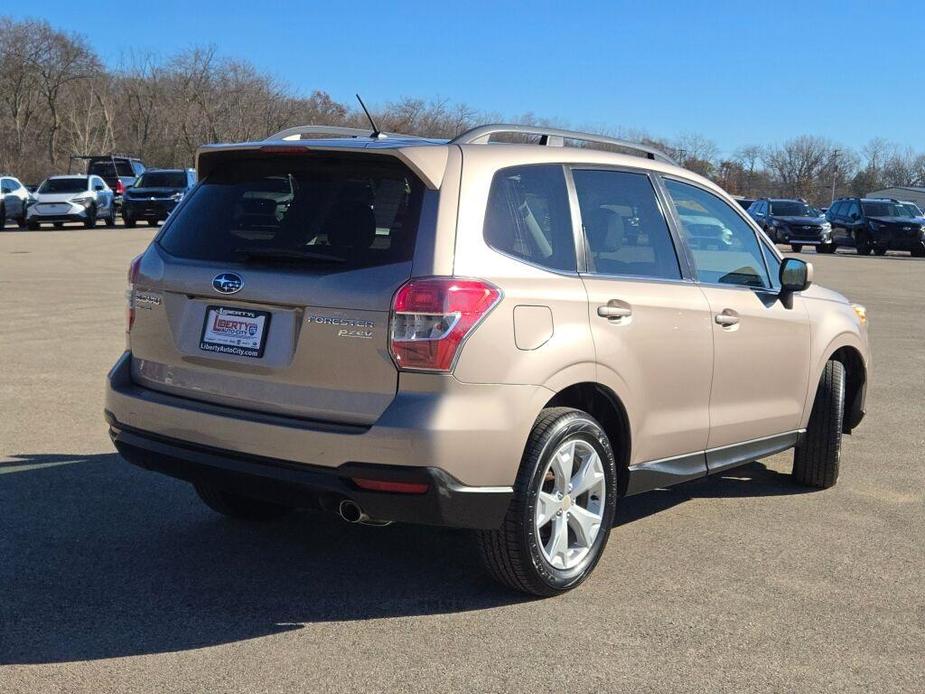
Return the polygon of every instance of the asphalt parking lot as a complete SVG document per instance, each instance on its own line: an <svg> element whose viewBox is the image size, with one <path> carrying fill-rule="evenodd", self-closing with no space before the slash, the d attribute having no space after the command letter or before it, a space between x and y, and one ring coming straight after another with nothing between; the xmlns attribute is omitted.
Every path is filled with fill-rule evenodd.
<svg viewBox="0 0 925 694"><path fill-rule="evenodd" d="M115 456L102 417L104 375L123 348L125 268L152 236L152 229L0 233L0 652L0 692L591 691L924 691L925 681L925 325L922 319L925 261L901 255L880 257L802 255L816 266L816 280L868 306L875 362L866 421L844 444L840 483L828 492L807 492L789 483L790 454L779 455L715 478L624 500L609 547L597 570L581 588L555 600L530 600L499 588L482 574L466 532L397 525L384 528L348 526L335 518L304 512L272 525L249 525L225 520L207 509L183 483L135 469Z"/></svg>

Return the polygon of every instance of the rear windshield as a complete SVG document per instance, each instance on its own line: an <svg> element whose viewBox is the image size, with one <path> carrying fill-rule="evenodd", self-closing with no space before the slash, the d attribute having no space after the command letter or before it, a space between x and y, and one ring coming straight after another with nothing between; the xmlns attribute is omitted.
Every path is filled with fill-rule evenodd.
<svg viewBox="0 0 925 694"><path fill-rule="evenodd" d="M135 187L140 188L185 188L187 184L186 172L165 172L145 172L140 178L136 180Z"/></svg>
<svg viewBox="0 0 925 694"><path fill-rule="evenodd" d="M339 267L356 268L408 261L412 258L423 186L405 166L388 156L365 157L286 156L273 158L236 160L208 176L165 227L158 242L171 256L219 262L332 264Z"/></svg>
<svg viewBox="0 0 925 694"><path fill-rule="evenodd" d="M88 190L88 185L87 178L59 178L57 179L49 179L44 182L39 189L37 193L44 194L71 193L82 192Z"/></svg>
<svg viewBox="0 0 925 694"><path fill-rule="evenodd" d="M135 173L133 170L129 161L124 159L116 159L114 163L112 159L91 161L88 167L88 174L98 175L102 177L110 177L119 176L134 177Z"/></svg>

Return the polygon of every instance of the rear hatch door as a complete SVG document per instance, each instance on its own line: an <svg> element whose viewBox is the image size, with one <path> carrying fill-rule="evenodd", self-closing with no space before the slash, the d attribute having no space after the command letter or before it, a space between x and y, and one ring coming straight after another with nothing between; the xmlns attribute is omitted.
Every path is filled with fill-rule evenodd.
<svg viewBox="0 0 925 694"><path fill-rule="evenodd" d="M143 259L134 292L135 319L130 335L134 379L143 385L193 399L262 412L366 426L375 421L395 396L398 375L388 352L388 317L394 291L409 278L423 190L422 182L399 160L390 156L313 152L297 156L242 152L241 157L228 157L181 203Z"/></svg>

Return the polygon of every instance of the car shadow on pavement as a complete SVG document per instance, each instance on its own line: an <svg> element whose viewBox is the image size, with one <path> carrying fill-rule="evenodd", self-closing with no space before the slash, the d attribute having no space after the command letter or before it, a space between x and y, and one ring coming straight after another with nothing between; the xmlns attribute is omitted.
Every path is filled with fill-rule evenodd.
<svg viewBox="0 0 925 694"><path fill-rule="evenodd" d="M486 609L530 599L496 586L482 571L469 532L398 524L383 528L348 525L331 515L305 511L273 523L251 524L221 518L203 505L188 484L133 468L114 454L90 455L22 455L0 467L0 665L65 662L188 650L296 630L309 623L435 614ZM629 523L694 497L769 495L799 492L785 477L755 463L721 477L623 500L617 524Z"/></svg>

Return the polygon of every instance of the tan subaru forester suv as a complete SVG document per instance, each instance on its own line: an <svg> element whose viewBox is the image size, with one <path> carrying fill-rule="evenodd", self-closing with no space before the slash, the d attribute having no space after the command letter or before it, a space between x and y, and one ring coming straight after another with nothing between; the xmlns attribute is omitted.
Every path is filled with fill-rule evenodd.
<svg viewBox="0 0 925 694"><path fill-rule="evenodd" d="M709 181L674 165L662 152L585 133L500 125L475 128L449 141L317 127L292 128L264 142L203 147L198 155L199 182L131 267L126 351L109 374L106 415L115 446L128 462L191 482L204 502L221 514L255 520L273 519L298 506L331 511L349 521L376 524L397 521L475 529L484 564L494 577L517 590L548 596L573 588L589 575L604 551L620 498L710 475L794 447L793 477L797 483L825 489L838 479L840 442L863 418L868 366L866 312L836 293L812 285L812 266L781 255L734 200Z"/></svg>

